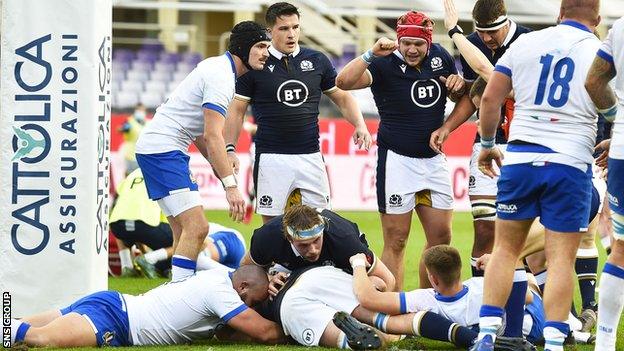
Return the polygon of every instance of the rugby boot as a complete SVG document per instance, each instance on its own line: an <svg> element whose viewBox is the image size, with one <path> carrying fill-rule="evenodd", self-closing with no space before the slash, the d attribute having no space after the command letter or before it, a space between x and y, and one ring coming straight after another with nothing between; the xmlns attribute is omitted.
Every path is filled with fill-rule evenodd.
<svg viewBox="0 0 624 351"><path fill-rule="evenodd" d="M335 313L333 319L334 324L341 330L344 332L349 346L355 350L372 350L379 349L382 345L382 341L379 335L373 328L358 321L348 313L340 311Z"/></svg>

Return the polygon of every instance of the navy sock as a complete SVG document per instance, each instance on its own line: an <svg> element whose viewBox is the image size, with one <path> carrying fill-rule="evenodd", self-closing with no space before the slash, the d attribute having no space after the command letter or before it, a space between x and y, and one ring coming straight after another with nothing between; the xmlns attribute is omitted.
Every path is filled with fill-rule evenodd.
<svg viewBox="0 0 624 351"><path fill-rule="evenodd" d="M435 340L450 342L459 347L468 348L472 346L478 335L476 331L469 329L451 321L442 316L432 312L422 311L415 315L413 323L414 334L427 338Z"/></svg>
<svg viewBox="0 0 624 351"><path fill-rule="evenodd" d="M575 267L578 279L582 303L582 309L590 308L596 304L595 295L596 282L597 278L598 260L598 256L594 257L577 257Z"/></svg>
<svg viewBox="0 0 624 351"><path fill-rule="evenodd" d="M526 272L523 268L515 270L513 286L505 307L506 321L505 329L503 335L509 337L522 337L522 329L524 318L524 308L526 297L526 293L528 285Z"/></svg>

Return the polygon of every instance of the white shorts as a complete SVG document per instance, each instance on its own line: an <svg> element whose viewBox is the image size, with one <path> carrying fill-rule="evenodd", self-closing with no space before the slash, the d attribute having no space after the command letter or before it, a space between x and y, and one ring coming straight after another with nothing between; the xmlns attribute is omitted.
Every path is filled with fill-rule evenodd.
<svg viewBox="0 0 624 351"><path fill-rule="evenodd" d="M406 213L414 209L416 205L420 204L438 209L453 209L453 195L448 165L444 155L437 155L431 158L413 158L397 154L390 150L384 150L380 148L378 156L377 173L377 192L379 212L390 214L401 214Z"/></svg>
<svg viewBox="0 0 624 351"><path fill-rule="evenodd" d="M604 178L602 169L592 163L592 173L593 171L592 181L593 185L596 189L598 191L600 202L598 213L601 213L605 196L606 196L607 186L606 180Z"/></svg>
<svg viewBox="0 0 624 351"><path fill-rule="evenodd" d="M288 197L293 190L299 189L302 197L302 203L315 208L330 209L330 191L328 178L324 162L320 152L311 154L260 154L256 166L255 182L256 194L256 212L261 215L274 216L283 214Z"/></svg>
<svg viewBox="0 0 624 351"><path fill-rule="evenodd" d="M337 311L343 311L351 314L359 303L353 292L352 285L352 276L332 266L322 266L303 273L289 290L284 295L280 309L280 317L285 335L289 335L302 345L309 346L318 346L321 336Z"/></svg>
<svg viewBox="0 0 624 351"><path fill-rule="evenodd" d="M179 192L175 192L160 199L157 202L166 217L172 216L175 217L187 210L197 206L202 206L202 203L200 195L198 191L193 191L186 189L180 189Z"/></svg>
<svg viewBox="0 0 624 351"><path fill-rule="evenodd" d="M481 149L481 144L476 142L473 146L470 162L469 171L469 185L468 187L470 196L497 196L497 185L498 177L491 178L482 173L478 168L478 159ZM506 144L497 144L496 147L504 153L506 149Z"/></svg>

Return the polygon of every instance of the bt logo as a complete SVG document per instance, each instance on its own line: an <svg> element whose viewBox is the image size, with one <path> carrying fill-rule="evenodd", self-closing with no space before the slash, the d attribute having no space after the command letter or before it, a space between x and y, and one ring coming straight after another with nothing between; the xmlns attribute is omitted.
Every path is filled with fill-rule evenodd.
<svg viewBox="0 0 624 351"><path fill-rule="evenodd" d="M415 105L422 108L427 108L432 106L436 104L439 100L441 96L441 88L439 83L434 79L429 79L427 80L418 80L413 83L411 91L411 98Z"/></svg>
<svg viewBox="0 0 624 351"><path fill-rule="evenodd" d="M306 85L302 82L297 80L287 80L280 85L277 90L277 100L283 103L288 106L292 107L296 107L301 105L307 100L308 96L308 89Z"/></svg>

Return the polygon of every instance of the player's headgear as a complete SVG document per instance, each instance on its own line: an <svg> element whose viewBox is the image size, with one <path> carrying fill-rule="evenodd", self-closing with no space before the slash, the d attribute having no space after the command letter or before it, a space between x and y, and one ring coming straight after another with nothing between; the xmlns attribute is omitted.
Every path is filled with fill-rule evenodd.
<svg viewBox="0 0 624 351"><path fill-rule="evenodd" d="M250 49L257 43L263 41L271 41L270 37L266 29L261 25L252 21L243 21L234 26L231 32L228 50L231 54L238 56L243 62L246 67L251 70L252 68L249 63Z"/></svg>
<svg viewBox="0 0 624 351"><path fill-rule="evenodd" d="M286 226L286 230L289 236L294 240L307 240L319 237L324 233L325 226L325 222L324 218L320 215L318 215L321 222L312 226L311 228L296 229L290 226Z"/></svg>
<svg viewBox="0 0 624 351"><path fill-rule="evenodd" d="M507 16L508 15L502 15L493 21L489 23L481 23L475 22L475 29L479 31L493 31L497 30L501 28L507 24L509 20Z"/></svg>
<svg viewBox="0 0 624 351"><path fill-rule="evenodd" d="M410 11L398 18L396 30L397 32L397 38L399 41L403 38L416 38L425 40L430 48L432 41L432 37L434 25L434 21L429 18L428 16L421 12L414 11Z"/></svg>

